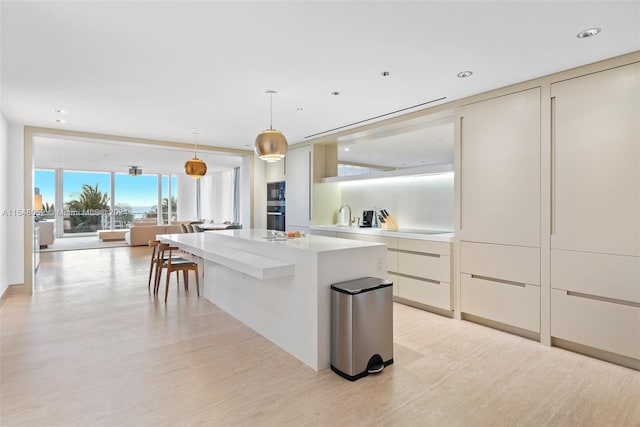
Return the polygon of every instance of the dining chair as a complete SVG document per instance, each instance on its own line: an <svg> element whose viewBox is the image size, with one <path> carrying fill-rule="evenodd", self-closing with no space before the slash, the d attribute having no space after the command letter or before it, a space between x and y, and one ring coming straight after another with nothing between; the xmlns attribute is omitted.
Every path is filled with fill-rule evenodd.
<svg viewBox="0 0 640 427"><path fill-rule="evenodd" d="M183 273L184 290L188 291L188 271L194 271L196 280L197 297L200 297L199 288L199 273L198 264L194 261L173 256L173 251L176 251L180 248L164 243L160 243L159 249L162 254L162 262L157 265L156 272L160 271L154 287L154 295L158 292L162 270L166 270L165 303L167 302L171 272L177 272L182 271Z"/></svg>
<svg viewBox="0 0 640 427"><path fill-rule="evenodd" d="M185 225L187 224L181 223L180 226L182 233L189 233L189 230L187 226Z"/></svg>
<svg viewBox="0 0 640 427"><path fill-rule="evenodd" d="M148 288L150 291L151 277L155 271L154 282L154 294L158 293L156 284L160 279L158 275L158 266L164 261L169 254L162 254L162 251L160 250L161 240L150 240L147 245L152 248L150 263L149 273ZM178 272L176 272L176 277L178 281L179 279ZM183 258L174 257L175 260L180 259L182 260ZM161 270L160 273L161 276Z"/></svg>

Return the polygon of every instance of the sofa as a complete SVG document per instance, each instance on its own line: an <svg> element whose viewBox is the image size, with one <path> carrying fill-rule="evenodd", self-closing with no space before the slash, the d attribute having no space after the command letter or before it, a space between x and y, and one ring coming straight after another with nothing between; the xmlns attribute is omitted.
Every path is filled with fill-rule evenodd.
<svg viewBox="0 0 640 427"><path fill-rule="evenodd" d="M129 246L146 246L150 240L155 240L157 235L166 234L182 233L180 224L172 224L170 225L137 225L131 226L125 235L125 240Z"/></svg>

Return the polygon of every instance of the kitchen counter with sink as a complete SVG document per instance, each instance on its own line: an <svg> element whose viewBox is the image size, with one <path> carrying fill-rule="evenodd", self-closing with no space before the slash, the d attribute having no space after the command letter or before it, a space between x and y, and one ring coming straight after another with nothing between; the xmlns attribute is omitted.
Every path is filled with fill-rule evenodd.
<svg viewBox="0 0 640 427"><path fill-rule="evenodd" d="M351 233L367 235L401 238L423 240L452 243L454 239L454 233L450 231L445 231L422 229L406 229L400 228L397 230L387 230L380 228L359 227L355 226L321 225L314 225L309 228L313 230L344 233Z"/></svg>

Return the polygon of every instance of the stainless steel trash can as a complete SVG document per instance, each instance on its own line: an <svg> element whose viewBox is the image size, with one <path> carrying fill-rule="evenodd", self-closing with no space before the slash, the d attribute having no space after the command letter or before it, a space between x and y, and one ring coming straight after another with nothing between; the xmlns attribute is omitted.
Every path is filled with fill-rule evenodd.
<svg viewBox="0 0 640 427"><path fill-rule="evenodd" d="M371 373L381 372L384 368L393 362L393 305L392 282L379 278L368 277L339 283L331 285L331 369L339 375L349 380L354 381Z"/></svg>

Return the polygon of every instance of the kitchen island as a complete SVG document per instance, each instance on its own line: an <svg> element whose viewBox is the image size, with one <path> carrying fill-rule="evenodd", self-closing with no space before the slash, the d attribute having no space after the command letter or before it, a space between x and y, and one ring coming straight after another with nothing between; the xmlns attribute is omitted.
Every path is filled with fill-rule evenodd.
<svg viewBox="0 0 640 427"><path fill-rule="evenodd" d="M330 284L369 276L385 278L387 267L386 245L380 243L339 239L313 235L289 239L273 239L265 229L220 230L214 233L198 233L162 235L158 238L204 259L203 293L204 297L315 370L327 369L330 364Z"/></svg>

